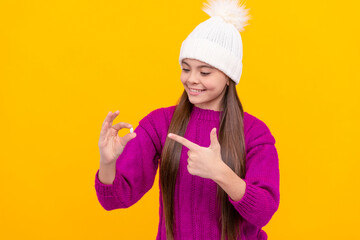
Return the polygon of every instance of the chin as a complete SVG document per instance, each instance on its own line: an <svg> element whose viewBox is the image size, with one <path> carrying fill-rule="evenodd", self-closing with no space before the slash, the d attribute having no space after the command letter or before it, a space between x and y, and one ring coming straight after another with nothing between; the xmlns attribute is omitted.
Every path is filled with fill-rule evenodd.
<svg viewBox="0 0 360 240"><path fill-rule="evenodd" d="M201 104L205 102L204 101L194 100L190 98L189 99L190 103L194 104L193 105L197 104Z"/></svg>

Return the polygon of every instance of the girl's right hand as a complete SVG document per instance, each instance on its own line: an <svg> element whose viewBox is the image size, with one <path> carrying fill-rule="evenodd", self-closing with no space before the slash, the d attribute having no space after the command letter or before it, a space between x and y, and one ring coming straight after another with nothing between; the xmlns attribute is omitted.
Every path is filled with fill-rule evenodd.
<svg viewBox="0 0 360 240"><path fill-rule="evenodd" d="M119 156L122 152L127 142L136 137L136 132L126 134L125 136L121 137L118 136L118 131L123 128L132 128L131 124L123 122L120 122L112 126L112 123L119 113L118 109L117 111L113 113L110 111L103 122L99 140L98 144L100 152L100 163L107 165L110 164L115 163Z"/></svg>

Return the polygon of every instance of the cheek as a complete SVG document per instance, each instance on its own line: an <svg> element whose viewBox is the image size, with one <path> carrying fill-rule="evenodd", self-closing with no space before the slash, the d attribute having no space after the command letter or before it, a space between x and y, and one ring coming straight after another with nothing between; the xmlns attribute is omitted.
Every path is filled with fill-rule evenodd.
<svg viewBox="0 0 360 240"><path fill-rule="evenodd" d="M185 83L186 79L183 73L182 75L181 73L180 78L181 82L184 83Z"/></svg>
<svg viewBox="0 0 360 240"><path fill-rule="evenodd" d="M214 75L210 78L207 78L206 81L203 82L205 87L210 90L214 93L221 93L226 84L226 82L227 81L223 80L223 76L216 74L212 74Z"/></svg>
<svg viewBox="0 0 360 240"><path fill-rule="evenodd" d="M212 91L216 90L216 85L214 85L214 80L210 79L206 79L206 81L203 81L203 86L208 90Z"/></svg>

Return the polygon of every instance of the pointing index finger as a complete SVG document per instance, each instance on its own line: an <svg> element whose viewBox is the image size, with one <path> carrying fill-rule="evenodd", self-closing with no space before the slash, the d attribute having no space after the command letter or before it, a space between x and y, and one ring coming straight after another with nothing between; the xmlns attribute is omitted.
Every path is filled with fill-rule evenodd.
<svg viewBox="0 0 360 240"><path fill-rule="evenodd" d="M171 133L169 133L168 136L169 137L174 140L180 143L188 148L188 149L193 150L198 147L198 145L192 142L181 136Z"/></svg>

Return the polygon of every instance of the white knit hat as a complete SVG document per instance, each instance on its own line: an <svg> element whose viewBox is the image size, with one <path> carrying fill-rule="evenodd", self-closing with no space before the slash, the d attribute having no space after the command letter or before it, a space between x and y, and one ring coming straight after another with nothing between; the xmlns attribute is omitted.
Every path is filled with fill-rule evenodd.
<svg viewBox="0 0 360 240"><path fill-rule="evenodd" d="M192 58L209 64L222 71L228 76L237 84L239 83L242 72L242 58L243 52L242 39L239 31L243 31L250 16L247 15L249 9L245 9L242 5L238 5L237 0L209 0L209 4L203 4L209 7L201 9L208 14L211 18L199 24L188 36L182 43L179 60L181 66L183 58Z"/></svg>

